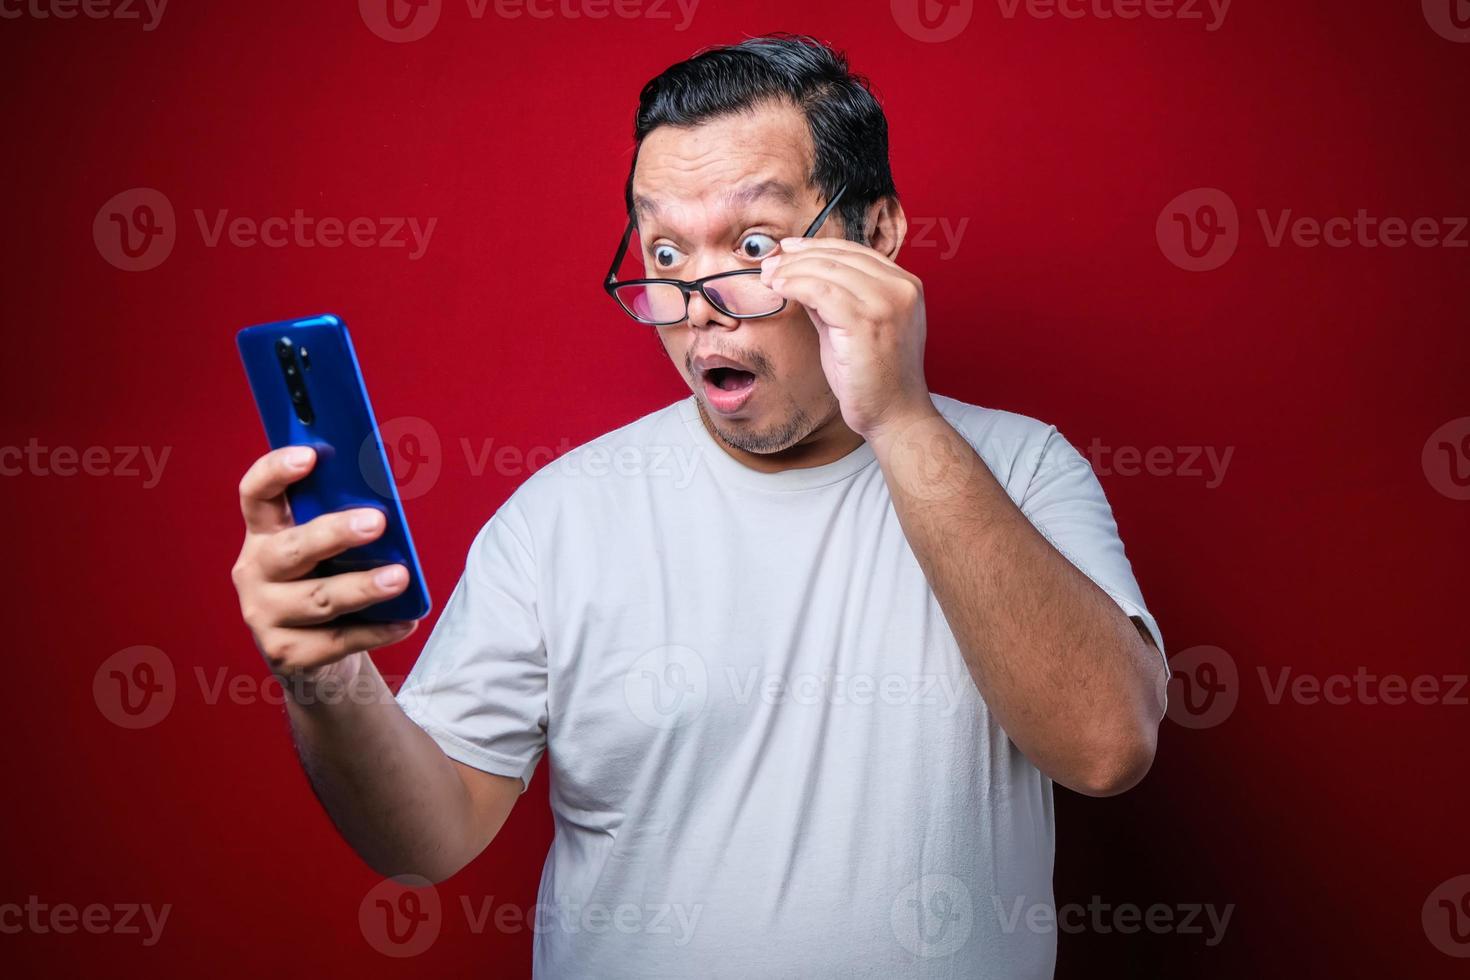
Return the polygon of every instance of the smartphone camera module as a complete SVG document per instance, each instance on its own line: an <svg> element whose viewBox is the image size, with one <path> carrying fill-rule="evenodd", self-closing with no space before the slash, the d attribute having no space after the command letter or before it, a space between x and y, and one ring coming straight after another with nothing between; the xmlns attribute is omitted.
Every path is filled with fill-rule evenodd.
<svg viewBox="0 0 1470 980"><path fill-rule="evenodd" d="M298 360L295 346L289 338L281 338L276 344L276 350L290 398L297 417L303 424L310 425L314 420L314 414ZM307 351L303 346L301 353L303 359Z"/></svg>

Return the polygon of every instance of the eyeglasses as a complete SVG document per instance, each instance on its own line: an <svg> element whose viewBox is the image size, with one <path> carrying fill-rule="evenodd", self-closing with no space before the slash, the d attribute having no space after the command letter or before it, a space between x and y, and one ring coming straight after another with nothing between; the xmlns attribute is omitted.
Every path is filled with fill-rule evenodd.
<svg viewBox="0 0 1470 980"><path fill-rule="evenodd" d="M636 225L636 217L630 214L629 222L603 287L628 315L639 322L655 325L673 325L687 318L689 298L696 292L723 314L741 320L753 319L775 315L785 309L788 302L761 282L759 268L740 269L716 274L692 281L673 279L633 279L618 281L617 273L627 254ZM838 204L846 189L844 184L834 194L812 223L800 237L809 238L815 235Z"/></svg>

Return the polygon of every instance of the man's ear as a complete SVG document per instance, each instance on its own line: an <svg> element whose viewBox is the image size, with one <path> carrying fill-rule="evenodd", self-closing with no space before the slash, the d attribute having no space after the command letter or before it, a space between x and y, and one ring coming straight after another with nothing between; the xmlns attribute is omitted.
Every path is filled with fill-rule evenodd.
<svg viewBox="0 0 1470 980"><path fill-rule="evenodd" d="M889 258L895 260L904 241L908 227L907 219L901 204L897 198L890 196L881 199L870 206L866 221L866 242L870 247Z"/></svg>

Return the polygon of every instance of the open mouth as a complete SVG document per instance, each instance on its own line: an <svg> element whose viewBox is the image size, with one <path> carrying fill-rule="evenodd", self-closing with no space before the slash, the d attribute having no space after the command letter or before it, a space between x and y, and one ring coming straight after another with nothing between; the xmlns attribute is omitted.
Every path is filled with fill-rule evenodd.
<svg viewBox="0 0 1470 980"><path fill-rule="evenodd" d="M720 415L733 416L744 406L756 388L757 379L754 373L742 369L720 366L704 369L701 378L706 406Z"/></svg>
<svg viewBox="0 0 1470 980"><path fill-rule="evenodd" d="M706 382L724 391L733 392L739 391L753 385L756 377L750 372L738 369L723 367L716 367L705 371Z"/></svg>

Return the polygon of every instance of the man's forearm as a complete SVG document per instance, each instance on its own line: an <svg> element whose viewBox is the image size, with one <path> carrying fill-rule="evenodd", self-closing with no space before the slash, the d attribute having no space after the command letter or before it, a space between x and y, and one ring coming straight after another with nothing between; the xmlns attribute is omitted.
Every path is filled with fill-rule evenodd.
<svg viewBox="0 0 1470 980"><path fill-rule="evenodd" d="M476 825L471 798L454 765L433 740L402 711L367 653L358 653L332 665L332 672L304 691L295 691L285 700L300 757L314 790L343 837L372 868L385 876L412 872L437 882L455 872L483 849L486 841L475 839Z"/></svg>
<svg viewBox="0 0 1470 980"><path fill-rule="evenodd" d="M1007 735L1038 768L1065 786L1090 795L1105 795L1126 790L1142 778L1151 763L1163 701L1163 662L1114 602L1046 540L1019 509L966 440L931 405L916 408L868 436L886 478L905 535L956 638L975 684Z"/></svg>

